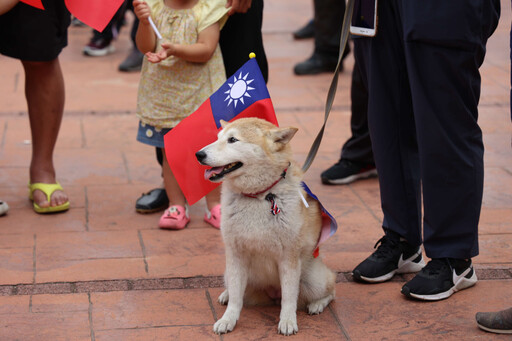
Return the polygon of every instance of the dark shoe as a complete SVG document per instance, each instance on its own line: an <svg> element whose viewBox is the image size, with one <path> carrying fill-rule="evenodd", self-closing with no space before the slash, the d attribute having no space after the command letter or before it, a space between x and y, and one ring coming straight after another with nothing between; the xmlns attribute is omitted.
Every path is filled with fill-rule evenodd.
<svg viewBox="0 0 512 341"><path fill-rule="evenodd" d="M293 37L298 40L312 38L314 37L314 20L310 20L306 25L299 29L294 32L293 33Z"/></svg>
<svg viewBox="0 0 512 341"><path fill-rule="evenodd" d="M295 75L312 75L321 73L326 72L332 72L336 69L337 63L337 58L327 57L321 55L315 52L310 58L302 62L295 65L294 70Z"/></svg>
<svg viewBox="0 0 512 341"><path fill-rule="evenodd" d="M450 258L434 258L411 280L403 286L401 292L408 297L423 300L428 300L432 301L444 299L449 297L454 293L460 290L473 286L477 281L477 277L472 265L471 260L456 259Z"/></svg>
<svg viewBox="0 0 512 341"><path fill-rule="evenodd" d="M369 178L370 177L377 176L377 172L376 168L374 164L362 164L349 161L350 160L342 159L339 162L332 166L328 169L321 173L321 177L322 183L327 184L339 185L342 184L348 184L353 182L359 179Z"/></svg>
<svg viewBox="0 0 512 341"><path fill-rule="evenodd" d="M147 193L142 194L142 196L137 199L136 204L136 211L143 214L155 212L163 210L167 208L169 204L169 200L166 193L165 189L159 188L155 188L157 189L153 189Z"/></svg>
<svg viewBox="0 0 512 341"><path fill-rule="evenodd" d="M512 334L512 308L496 312L478 312L476 315L476 319L478 327L486 331L495 333L504 334Z"/></svg>
<svg viewBox="0 0 512 341"><path fill-rule="evenodd" d="M385 235L375 245L376 251L356 267L353 271L353 275L356 280L371 283L377 283L389 280L397 273L407 273L420 271L424 265L421 249L419 246L413 246L401 239L399 235L391 230L387 230Z"/></svg>
<svg viewBox="0 0 512 341"><path fill-rule="evenodd" d="M112 45L110 40L106 40L101 38L99 39L92 39L89 44L84 47L83 50L84 55L96 57L99 56L105 56L114 52L115 50L114 46Z"/></svg>
<svg viewBox="0 0 512 341"><path fill-rule="evenodd" d="M142 64L144 56L138 49L134 48L123 62L118 67L119 71L127 72L140 71L141 69Z"/></svg>

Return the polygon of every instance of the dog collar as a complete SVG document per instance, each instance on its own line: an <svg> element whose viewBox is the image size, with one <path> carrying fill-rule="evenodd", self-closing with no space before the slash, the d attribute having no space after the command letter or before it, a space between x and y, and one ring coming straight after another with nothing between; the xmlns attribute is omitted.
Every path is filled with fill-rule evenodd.
<svg viewBox="0 0 512 341"><path fill-rule="evenodd" d="M281 174L279 178L271 185L267 188L261 191L254 193L242 193L244 196L253 198L257 198L258 196L259 195L268 191L274 187L280 180L285 178L287 171L288 168L286 168ZM271 196L274 197L274 195ZM267 197L266 199L268 200Z"/></svg>

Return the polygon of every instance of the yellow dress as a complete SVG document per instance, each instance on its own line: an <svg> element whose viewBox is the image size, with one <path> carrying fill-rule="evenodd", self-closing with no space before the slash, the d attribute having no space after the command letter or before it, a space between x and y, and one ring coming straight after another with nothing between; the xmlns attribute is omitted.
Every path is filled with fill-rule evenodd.
<svg viewBox="0 0 512 341"><path fill-rule="evenodd" d="M150 63L144 58L139 86L136 112L142 124L149 124L158 130L162 128L171 128L175 126L183 119L191 114L226 81L224 66L220 49L218 44L210 60L205 63L198 63L188 62L173 56L157 64ZM162 41L176 44L196 44L200 32L218 21L222 27L227 18L226 0L201 0L191 9L173 9L165 5L163 0L147 1L151 8L153 20L163 38L161 42L157 37L157 51L161 50Z"/></svg>

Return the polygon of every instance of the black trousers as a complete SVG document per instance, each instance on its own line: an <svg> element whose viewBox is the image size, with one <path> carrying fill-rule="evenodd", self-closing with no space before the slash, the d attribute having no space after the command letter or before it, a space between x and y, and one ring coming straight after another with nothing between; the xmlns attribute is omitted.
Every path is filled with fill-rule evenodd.
<svg viewBox="0 0 512 341"><path fill-rule="evenodd" d="M423 197L423 244L428 257L469 258L478 255L478 227L483 191L483 152L482 132L477 122L481 82L479 70L484 58L487 39L497 27L500 10L500 0L431 0L427 1L388 0L379 2L378 9L379 22L376 37L360 39L363 75L368 82L369 97L368 118L375 160L379 174L382 208L384 215L383 227L397 232L414 245L422 244L421 223L421 206Z"/></svg>
<svg viewBox="0 0 512 341"><path fill-rule="evenodd" d="M368 109L368 93L367 86L363 79L361 71L359 59L361 58L359 50L354 50L354 54L355 62L352 75L351 86L351 131L352 135L342 146L340 159L345 159L354 162L364 164L374 164L373 153L368 125L367 111ZM354 45L358 43L358 38L354 38Z"/></svg>
<svg viewBox="0 0 512 341"><path fill-rule="evenodd" d="M249 58L249 54L253 51L256 55L256 59L266 82L268 81L268 64L263 44L262 32L263 10L264 4L263 0L253 0L250 9L245 13L236 13L229 18L221 31L219 42L226 71L226 77L232 76Z"/></svg>
<svg viewBox="0 0 512 341"><path fill-rule="evenodd" d="M319 54L325 57L330 57L337 61L340 47L341 28L346 7L345 0L314 0L314 27L315 33L314 40L315 44L314 53ZM344 53L344 57L348 55L350 51L348 44Z"/></svg>

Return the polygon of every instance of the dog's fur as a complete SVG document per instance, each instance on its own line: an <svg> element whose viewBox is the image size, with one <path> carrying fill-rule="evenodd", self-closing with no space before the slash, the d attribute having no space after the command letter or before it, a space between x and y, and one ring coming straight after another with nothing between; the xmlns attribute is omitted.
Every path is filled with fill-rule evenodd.
<svg viewBox="0 0 512 341"><path fill-rule="evenodd" d="M195 155L201 163L216 169L207 176L214 174L212 181L223 181L221 200L222 213L221 231L226 251L225 291L219 296L219 302L228 305L224 315L213 325L214 332L220 334L232 331L239 317L245 299L245 304L259 304L276 297L275 293L281 292L281 309L278 332L285 335L295 334L298 330L296 314L297 307L306 307L310 314L320 314L335 296L335 274L318 258L312 257L321 231L321 213L318 203L307 196L301 188L302 172L293 161L289 142L296 132L297 128L279 128L266 121L255 118L242 118L228 124L222 121L223 130L219 132L217 141L205 147ZM264 199L271 192L281 212L273 216L269 200ZM299 191L307 198L309 209L303 204ZM234 170L226 172L221 170L232 164ZM256 198L245 196L257 193ZM286 168L286 175L281 177Z"/></svg>

